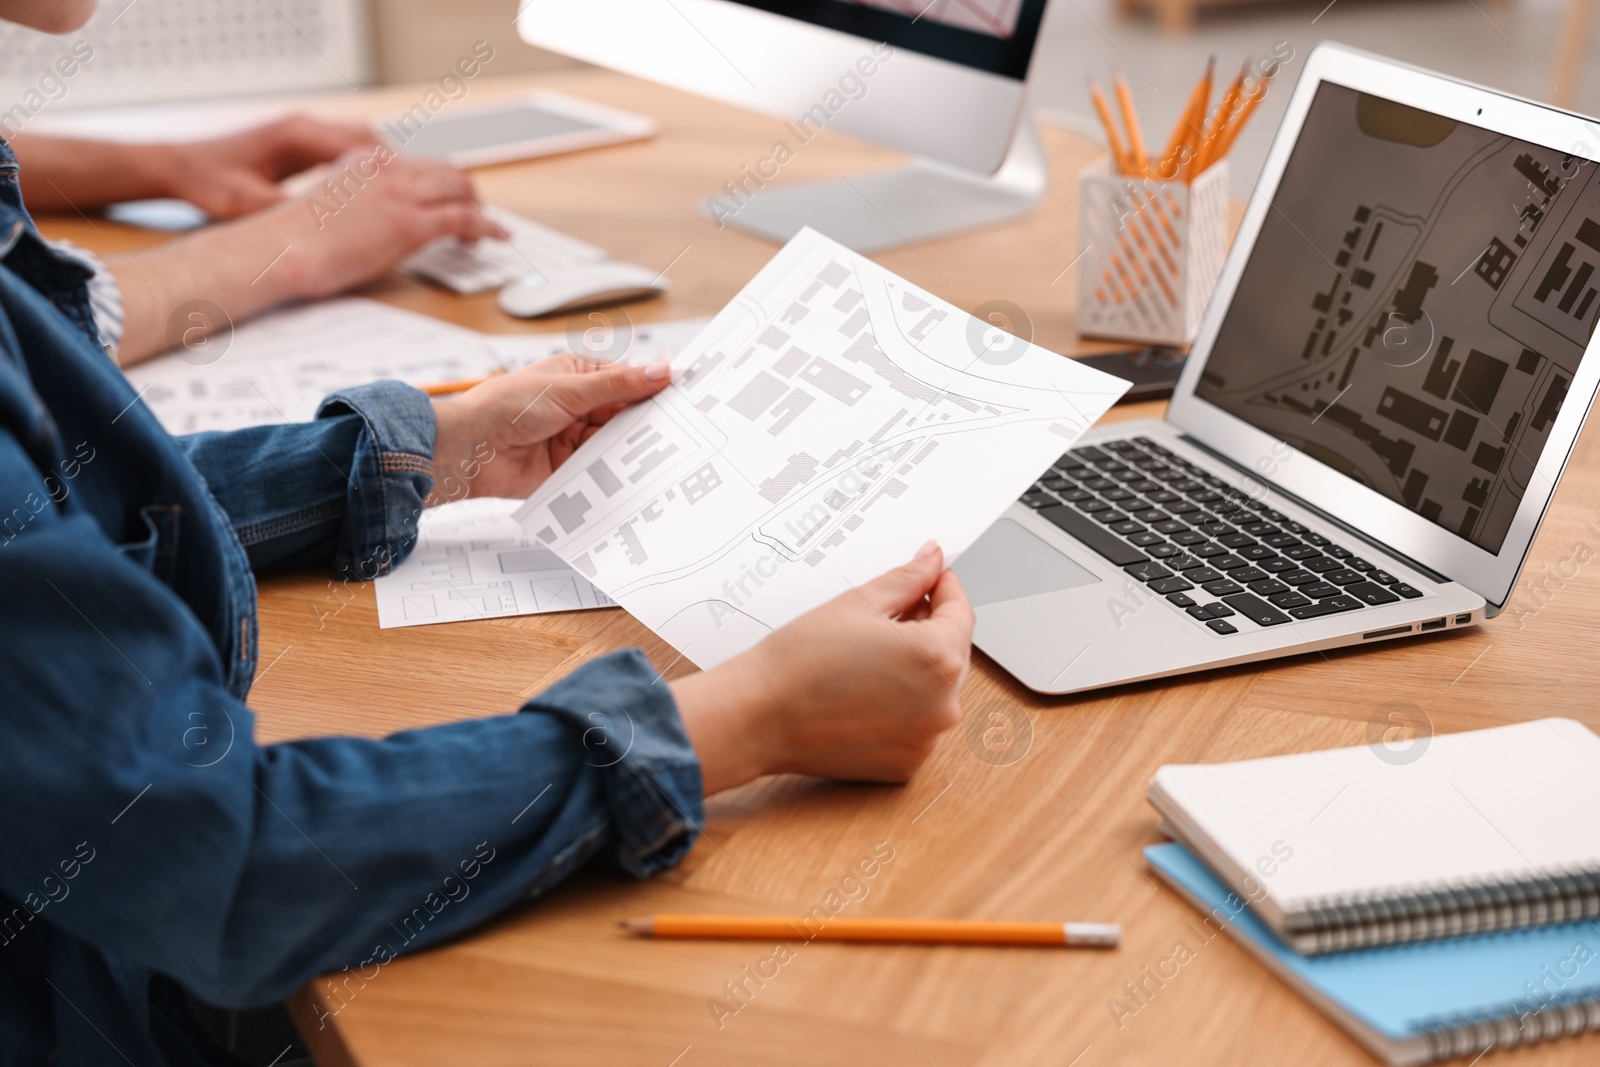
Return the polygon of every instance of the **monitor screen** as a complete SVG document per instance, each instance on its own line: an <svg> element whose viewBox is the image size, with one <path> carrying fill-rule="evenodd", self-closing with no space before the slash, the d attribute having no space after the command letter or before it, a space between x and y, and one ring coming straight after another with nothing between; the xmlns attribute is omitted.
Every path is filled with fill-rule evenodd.
<svg viewBox="0 0 1600 1067"><path fill-rule="evenodd" d="M1197 396L1493 553L1500 550L1600 314L1600 167L1590 160L1325 82L1315 96L1197 386Z"/></svg>
<svg viewBox="0 0 1600 1067"><path fill-rule="evenodd" d="M877 41L1017 80L1026 76L1047 0L732 0L737 3Z"/></svg>
<svg viewBox="0 0 1600 1067"><path fill-rule="evenodd" d="M1014 35L1022 6L1021 0L843 0L864 6L898 13L913 20L922 19L1004 39Z"/></svg>

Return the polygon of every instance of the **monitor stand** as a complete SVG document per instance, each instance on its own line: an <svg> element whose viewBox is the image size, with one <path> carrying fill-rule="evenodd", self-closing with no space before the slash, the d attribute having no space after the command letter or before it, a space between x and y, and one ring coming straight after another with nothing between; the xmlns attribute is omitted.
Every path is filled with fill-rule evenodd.
<svg viewBox="0 0 1600 1067"><path fill-rule="evenodd" d="M987 227L1030 214L1042 197L1048 185L1048 164L1031 115L1024 117L1001 168L992 175L980 175L919 157L900 169L831 180L758 188L747 199L713 198L704 204L705 213L718 222L782 244L808 225L858 252L873 252Z"/></svg>

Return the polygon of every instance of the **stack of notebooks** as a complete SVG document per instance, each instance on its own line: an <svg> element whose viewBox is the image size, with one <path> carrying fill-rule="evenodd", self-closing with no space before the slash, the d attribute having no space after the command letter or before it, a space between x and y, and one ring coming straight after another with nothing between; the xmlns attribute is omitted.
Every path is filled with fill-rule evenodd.
<svg viewBox="0 0 1600 1067"><path fill-rule="evenodd" d="M1571 720L1548 719L1506 727L1433 737L1396 763L1384 749L1360 747L1223 764L1164 766L1152 780L1148 794L1173 842L1148 847L1145 856L1160 877L1265 965L1387 1063L1425 1063L1600 1028L1600 737Z"/></svg>

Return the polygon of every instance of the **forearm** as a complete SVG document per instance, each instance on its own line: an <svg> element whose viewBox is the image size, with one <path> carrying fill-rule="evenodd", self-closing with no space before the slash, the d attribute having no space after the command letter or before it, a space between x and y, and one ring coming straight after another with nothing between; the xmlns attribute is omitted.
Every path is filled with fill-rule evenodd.
<svg viewBox="0 0 1600 1067"><path fill-rule="evenodd" d="M194 203L217 202L209 209L214 217L254 212L145 252L114 258L110 265L122 291L126 320L121 356L129 364L182 343L197 344L209 331L240 322L287 299L325 297L377 278L419 247L436 238L503 236L478 208L469 177L439 162L399 158L385 148L347 162L335 177L337 210L315 196L290 200L258 173L246 177L236 167L181 194ZM180 148L174 149L178 176L195 176Z"/></svg>
<svg viewBox="0 0 1600 1067"><path fill-rule="evenodd" d="M756 660L760 651L753 650L718 667L686 676L669 683L684 728L700 762L704 793L708 796L781 770L782 742L775 731L783 716L777 709L778 695L770 690L769 673L762 670Z"/></svg>
<svg viewBox="0 0 1600 1067"><path fill-rule="evenodd" d="M56 212L89 212L115 202L170 196L166 171L169 153L166 146L120 143L76 138L23 135L9 141L21 161L19 180L25 201L33 211Z"/></svg>
<svg viewBox="0 0 1600 1067"><path fill-rule="evenodd" d="M228 328L278 304L302 294L304 270L302 253L271 224L271 214L214 226L145 251L108 258L108 265L121 290L126 311L120 358L125 367L181 344L194 346L214 332Z"/></svg>

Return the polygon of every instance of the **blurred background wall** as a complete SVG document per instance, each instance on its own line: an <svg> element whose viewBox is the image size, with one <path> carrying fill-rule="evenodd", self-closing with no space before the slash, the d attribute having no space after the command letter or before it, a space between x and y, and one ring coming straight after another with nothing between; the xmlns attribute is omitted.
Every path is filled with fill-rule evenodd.
<svg viewBox="0 0 1600 1067"><path fill-rule="evenodd" d="M463 50L462 42L486 41L497 50L492 70L498 74L527 73L580 66L577 62L524 44L517 37L513 21L517 5L509 0L370 0L375 54L374 71L379 82L396 83L428 80L453 63Z"/></svg>

